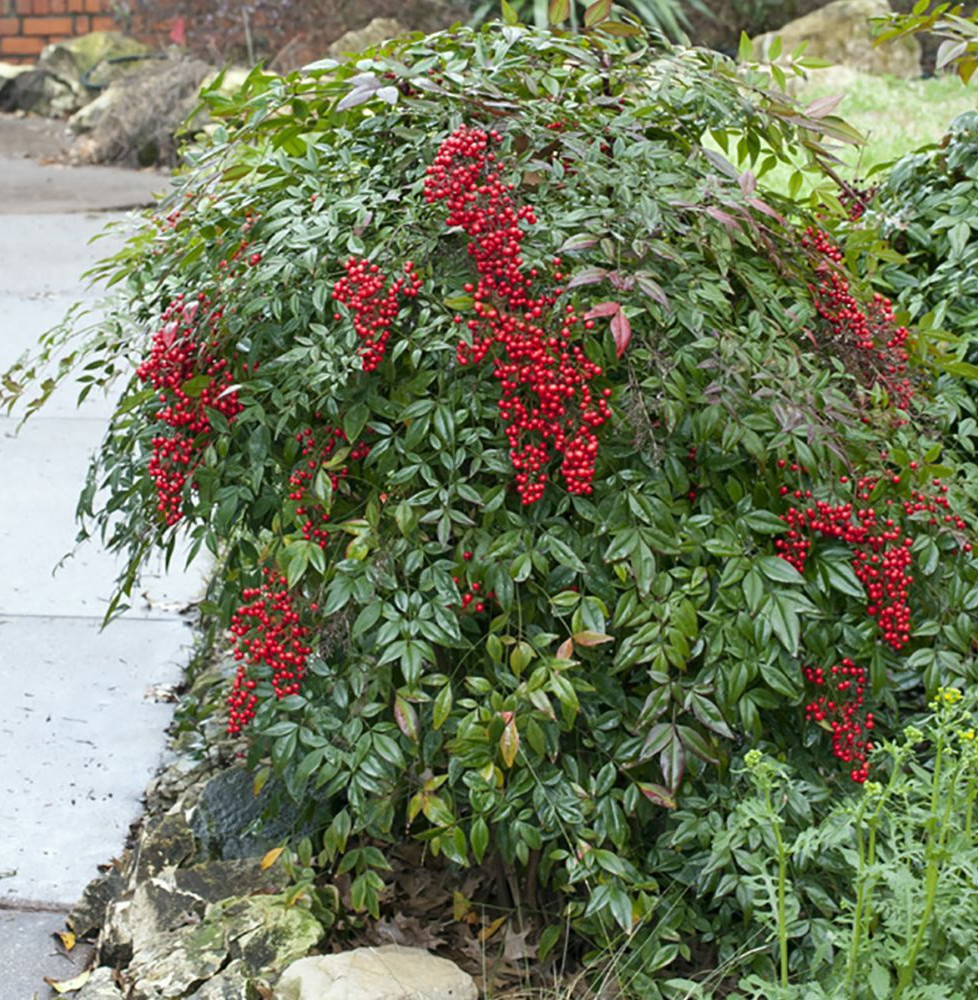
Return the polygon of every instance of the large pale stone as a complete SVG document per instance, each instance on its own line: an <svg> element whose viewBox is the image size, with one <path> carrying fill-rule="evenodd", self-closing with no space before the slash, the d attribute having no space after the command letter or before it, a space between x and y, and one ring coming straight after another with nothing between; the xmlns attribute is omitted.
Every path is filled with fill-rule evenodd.
<svg viewBox="0 0 978 1000"><path fill-rule="evenodd" d="M804 55L822 59L833 64L848 66L868 73L913 78L921 76L921 52L919 42L911 35L875 46L870 19L890 13L891 8L887 0L837 0L787 24L777 31L762 35L755 39L755 51L766 60L775 37L782 38L782 54L787 55L803 42L809 42Z"/></svg>
<svg viewBox="0 0 978 1000"><path fill-rule="evenodd" d="M211 1000L222 997L235 984L255 978L268 979L278 975L281 970L316 946L322 937L322 928L308 910L286 904L282 896L263 895L244 898L232 898L210 906L200 924L189 924L159 935L147 948L136 951L127 971L132 990L130 1000L151 1000L188 996L222 973L223 977L203 995Z"/></svg>
<svg viewBox="0 0 978 1000"><path fill-rule="evenodd" d="M355 30L348 31L330 45L327 51L327 55L334 58L342 58L352 53L357 53L403 34L407 29L399 22L391 18L378 17L370 21L365 27Z"/></svg>
<svg viewBox="0 0 978 1000"><path fill-rule="evenodd" d="M478 992L473 979L449 960L435 956L422 949L390 945L376 948L365 947L334 955L301 959L290 966L282 976L274 994L275 1000L477 1000Z"/></svg>

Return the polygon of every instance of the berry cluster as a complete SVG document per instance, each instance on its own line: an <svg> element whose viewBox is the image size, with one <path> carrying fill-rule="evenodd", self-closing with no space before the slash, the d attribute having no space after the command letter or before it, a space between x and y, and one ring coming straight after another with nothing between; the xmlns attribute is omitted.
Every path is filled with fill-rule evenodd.
<svg viewBox="0 0 978 1000"><path fill-rule="evenodd" d="M238 735L254 717L258 701L255 691L259 680L269 677L277 699L298 693L311 649L306 641L310 633L310 628L302 624L284 577L266 568L264 572L266 578L261 587L245 589L242 595L243 602L232 618L230 630L233 637L234 657L239 664L231 692L228 697L229 715L227 730L230 735Z"/></svg>
<svg viewBox="0 0 978 1000"><path fill-rule="evenodd" d="M404 276L396 279L387 287L387 277L380 270L378 265L351 257L345 263L346 276L334 283L332 294L334 300L347 306L352 313L354 328L362 343L360 354L365 372L374 371L383 360L391 326L400 308L399 297L410 298L416 297L422 283L421 279L414 271L413 261L404 263ZM336 312L333 319L340 320L342 315Z"/></svg>
<svg viewBox="0 0 978 1000"><path fill-rule="evenodd" d="M852 182L844 184L839 193L839 201L846 209L849 220L855 222L862 218L873 199L879 191L879 185L859 186Z"/></svg>
<svg viewBox="0 0 978 1000"><path fill-rule="evenodd" d="M500 133L462 125L443 142L426 175L425 196L428 203L445 202L448 209L446 226L460 228L471 238L468 247L479 281L464 286L472 296L475 316L467 321L468 339L459 342L456 355L461 365L480 363L495 345L500 349L493 360L494 373L502 388L499 411L506 428L517 491L526 506L542 497L547 479L546 467L553 453L562 456L561 471L569 494L590 494L598 448L597 430L610 418L610 389L595 393L590 383L603 372L571 338L575 325L593 328L593 320L581 320L572 305L556 315L553 329L548 332L540 322L555 313L554 306L562 290L558 285L552 293L534 294L532 285L539 276L537 268L525 268L521 250L527 227L538 222L532 205L518 205L513 197L514 184L503 181L497 157L488 147L501 139ZM553 258L554 280L561 281L560 258ZM459 325L466 321L460 314L454 318Z"/></svg>
<svg viewBox="0 0 978 1000"><path fill-rule="evenodd" d="M911 639L909 589L913 582L911 549L914 542L906 520L927 514L927 524L963 532L967 529L966 521L951 511L947 495L948 487L937 479L933 480L934 493L914 488L904 500L877 495L881 482L900 486L900 473L890 473L885 479L880 476L862 476L852 484L847 476L840 477L840 486L852 489L852 500L838 502L812 500L812 489L780 487L781 495L809 501L806 506L792 506L781 516L789 530L774 542L776 553L803 573L816 538L834 539L848 545L853 549L852 568L868 594L867 613L876 620L884 640L895 650L901 650ZM794 464L790 466L792 472L808 473L804 467ZM918 462L910 462L911 471L917 470ZM962 549L970 552L971 546L966 541ZM787 463L780 459L778 466L785 469Z"/></svg>
<svg viewBox="0 0 978 1000"><path fill-rule="evenodd" d="M825 232L810 227L802 240L802 245L811 249L820 260L816 268L818 283L810 288L818 314L822 320L833 350L840 356L860 383L868 388L878 385L885 389L892 405L901 410L909 408L914 392L908 373L907 329L896 324L891 301L877 293L865 308L851 292L849 283L838 267L844 255Z"/></svg>
<svg viewBox="0 0 978 1000"><path fill-rule="evenodd" d="M206 297L202 295L189 302L179 295L162 314L160 327L154 334L150 356L137 368L137 377L144 382L149 382L157 392L160 406L154 418L170 430L152 437L152 455L148 463L148 471L156 487L158 511L168 527L178 523L183 516L183 490L200 457L211 431L207 408L218 411L231 423L242 409L226 359L212 355L218 344L199 340L199 315L209 306ZM209 325L213 328L222 315L220 309L210 313ZM205 385L196 381L203 376Z"/></svg>
<svg viewBox="0 0 978 1000"><path fill-rule="evenodd" d="M329 537L327 526L331 515L313 495L312 488L316 476L321 469L328 475L332 491L336 491L340 482L349 475L349 467L345 465L334 469L324 468L329 462L338 447L348 441L345 434L341 428L326 427L321 437L308 426L296 433L295 438L300 447L299 461L289 478L289 499L298 502L296 512L305 540L315 542L325 550ZM348 457L351 461L361 460L370 453L370 445L359 443L350 450Z"/></svg>
<svg viewBox="0 0 978 1000"><path fill-rule="evenodd" d="M846 657L827 674L821 667L804 667L805 677L814 687L825 691L806 704L805 709L806 719L831 729L833 754L841 761L850 766L850 777L854 782L864 783L868 776L868 758L874 747L868 735L875 726L872 712L868 712L861 719L859 714L863 706L868 677L867 670Z"/></svg>

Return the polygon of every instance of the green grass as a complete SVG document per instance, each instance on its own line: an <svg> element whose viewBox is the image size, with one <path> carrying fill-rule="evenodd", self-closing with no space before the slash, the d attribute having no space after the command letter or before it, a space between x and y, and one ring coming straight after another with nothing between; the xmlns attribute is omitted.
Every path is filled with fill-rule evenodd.
<svg viewBox="0 0 978 1000"><path fill-rule="evenodd" d="M940 140L952 120L963 111L978 108L978 86L966 87L955 75L925 80L909 80L875 76L843 67L833 67L813 72L810 80L798 85L797 81L789 83L791 94L804 106L819 98L842 95L842 100L834 113L842 117L864 135L866 144L858 147L840 144L834 149L841 163L835 169L846 180L864 179L871 168L891 162L908 153ZM759 179L760 187L787 194L793 168L780 164ZM812 179L806 175L801 191L805 195L813 189ZM739 169L745 169L748 164L740 162ZM733 155L735 141L729 149Z"/></svg>
<svg viewBox="0 0 978 1000"><path fill-rule="evenodd" d="M944 134L951 120L963 111L978 107L978 87L966 87L955 75L922 80L908 80L875 76L839 67L815 72L798 96L805 103L824 96L843 94L843 99L836 112L867 136L867 145L858 150L848 149L841 154L850 177L865 172L873 166L891 161L922 146L938 141Z"/></svg>

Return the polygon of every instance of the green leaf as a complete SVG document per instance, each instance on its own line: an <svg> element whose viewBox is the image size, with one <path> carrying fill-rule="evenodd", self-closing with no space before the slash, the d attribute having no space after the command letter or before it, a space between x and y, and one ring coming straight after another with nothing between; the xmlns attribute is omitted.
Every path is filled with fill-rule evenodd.
<svg viewBox="0 0 978 1000"><path fill-rule="evenodd" d="M557 25L562 23L569 17L570 9L570 0L551 0L548 13L550 25Z"/></svg>
<svg viewBox="0 0 978 1000"><path fill-rule="evenodd" d="M452 684L448 682L443 687L435 699L433 707L433 730L439 730L449 716L453 702Z"/></svg>
<svg viewBox="0 0 978 1000"><path fill-rule="evenodd" d="M767 579L778 583L793 584L804 583L804 578L793 565L778 556L762 556L755 560L755 564Z"/></svg>
<svg viewBox="0 0 978 1000"><path fill-rule="evenodd" d="M830 557L822 554L817 557L818 574L825 588L830 588L843 594L865 601L866 594L851 565L847 555L840 557Z"/></svg>
<svg viewBox="0 0 978 1000"><path fill-rule="evenodd" d="M616 923L626 933L631 933L633 921L633 913L631 901L627 893L618 886L611 886L609 894L609 908Z"/></svg>
<svg viewBox="0 0 978 1000"><path fill-rule="evenodd" d="M741 62L749 62L754 60L754 49L752 41L745 31L741 31L738 48L738 60Z"/></svg>
<svg viewBox="0 0 978 1000"><path fill-rule="evenodd" d="M348 442L352 444L357 442L365 426L370 413L369 407L364 402L357 402L348 407L343 418L343 429Z"/></svg>
<svg viewBox="0 0 978 1000"><path fill-rule="evenodd" d="M503 22L507 25L513 26L519 24L519 19L515 8L506 0L501 0L501 13Z"/></svg>
<svg viewBox="0 0 978 1000"><path fill-rule="evenodd" d="M563 933L564 928L562 924L550 924L543 931L540 936L540 940L538 946L538 960L543 962L560 940Z"/></svg>
<svg viewBox="0 0 978 1000"><path fill-rule="evenodd" d="M768 594L761 606L760 613L762 617L769 625L771 630L787 651L793 656L797 653L800 637L800 621L793 605L786 597L778 592L773 592Z"/></svg>
<svg viewBox="0 0 978 1000"><path fill-rule="evenodd" d="M726 738L733 739L734 734L727 724L718 706L703 695L694 692L690 700L692 710L699 721L709 729Z"/></svg>
<svg viewBox="0 0 978 1000"><path fill-rule="evenodd" d="M757 510L747 513L741 520L750 530L764 534L781 534L787 530L787 525L781 517L767 510Z"/></svg>
<svg viewBox="0 0 978 1000"><path fill-rule="evenodd" d="M571 548L560 539L549 533L542 539L548 552L560 563L578 573L587 573L587 567Z"/></svg>
<svg viewBox="0 0 978 1000"><path fill-rule="evenodd" d="M488 846L490 838L489 828L484 818L481 815L474 820L472 825L469 838L477 864L481 864Z"/></svg>

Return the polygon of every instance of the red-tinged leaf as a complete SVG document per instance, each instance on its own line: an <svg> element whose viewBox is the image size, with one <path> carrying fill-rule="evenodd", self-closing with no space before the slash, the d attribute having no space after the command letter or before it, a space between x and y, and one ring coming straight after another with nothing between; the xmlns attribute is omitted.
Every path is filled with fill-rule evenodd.
<svg viewBox="0 0 978 1000"><path fill-rule="evenodd" d="M563 660L570 659L573 655L573 648L574 642L573 637L568 637L558 648L556 654L556 658Z"/></svg>
<svg viewBox="0 0 978 1000"><path fill-rule="evenodd" d="M725 225L729 229L733 231L740 231L740 225L736 219L728 213L714 206L707 206L705 209L706 214Z"/></svg>
<svg viewBox="0 0 978 1000"><path fill-rule="evenodd" d="M637 25L622 22L612 21L608 21L598 26L598 30L603 33L616 37L638 37L643 35L643 29Z"/></svg>
<svg viewBox="0 0 978 1000"><path fill-rule="evenodd" d="M754 197L747 198L747 203L758 211L766 215L779 222L784 222L783 217L773 208L761 199Z"/></svg>
<svg viewBox="0 0 978 1000"><path fill-rule="evenodd" d="M403 733L412 741L417 742L419 734L417 713L413 706L399 694L395 695L394 713L395 721Z"/></svg>
<svg viewBox="0 0 978 1000"><path fill-rule="evenodd" d="M611 318L611 330L616 346L617 357L620 359L626 350L631 337L631 327L628 319L623 311L619 311Z"/></svg>
<svg viewBox="0 0 978 1000"><path fill-rule="evenodd" d="M751 170L745 170L738 179L741 190L745 197L753 194L757 186L757 179Z"/></svg>
<svg viewBox="0 0 978 1000"><path fill-rule="evenodd" d="M590 309L584 316L585 319L591 319L612 316L619 312L621 308L620 303L609 301L599 303Z"/></svg>
<svg viewBox="0 0 978 1000"><path fill-rule="evenodd" d="M672 810L677 807L677 803L674 797L667 789L660 785L653 783L638 782L638 786L643 795L650 801L665 808Z"/></svg>
<svg viewBox="0 0 978 1000"><path fill-rule="evenodd" d="M587 647L596 646L605 643L614 641L613 636L598 632L589 630L584 630L574 634L572 638L576 644Z"/></svg>
<svg viewBox="0 0 978 1000"><path fill-rule="evenodd" d="M589 249L598 243L598 237L590 234L583 233L574 235L568 238L559 248L561 252L571 252L579 250Z"/></svg>
<svg viewBox="0 0 978 1000"><path fill-rule="evenodd" d="M818 119L832 114L836 109L843 99L844 95L829 95L814 100L804 109L807 116L813 118Z"/></svg>
<svg viewBox="0 0 978 1000"><path fill-rule="evenodd" d="M568 282L566 286L568 289L579 286L598 283L606 278L608 272L605 268L595 267L587 267L574 274Z"/></svg>
<svg viewBox="0 0 978 1000"><path fill-rule="evenodd" d="M622 291L629 291L634 287L635 279L633 275L623 273L619 271L611 271L608 275L608 280L615 289Z"/></svg>
<svg viewBox="0 0 978 1000"><path fill-rule="evenodd" d="M570 10L570 0L551 0L549 7L549 24L556 25L563 23L569 16Z"/></svg>
<svg viewBox="0 0 978 1000"><path fill-rule="evenodd" d="M516 724L515 718L510 717L500 737L499 746L501 757L506 767L511 768L515 761L520 745L520 739Z"/></svg>
<svg viewBox="0 0 978 1000"><path fill-rule="evenodd" d="M668 310L670 307L668 297L660 285L649 275L643 272L638 272L635 276L636 283L641 291Z"/></svg>
<svg viewBox="0 0 978 1000"><path fill-rule="evenodd" d="M678 725L678 730L684 746L690 753L699 758L715 765L720 764L720 757L702 734L688 726Z"/></svg>
<svg viewBox="0 0 978 1000"><path fill-rule="evenodd" d="M676 727L672 726L671 739L663 748L660 754L660 765L666 785L673 794L680 787L685 770L686 752Z"/></svg>
<svg viewBox="0 0 978 1000"><path fill-rule="evenodd" d="M595 0L595 2L589 5L586 9L584 15L584 23L587 28L593 27L608 19L610 16L612 5L612 0Z"/></svg>

